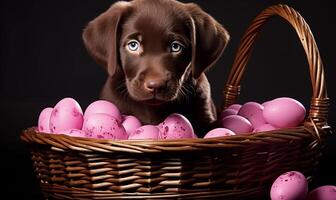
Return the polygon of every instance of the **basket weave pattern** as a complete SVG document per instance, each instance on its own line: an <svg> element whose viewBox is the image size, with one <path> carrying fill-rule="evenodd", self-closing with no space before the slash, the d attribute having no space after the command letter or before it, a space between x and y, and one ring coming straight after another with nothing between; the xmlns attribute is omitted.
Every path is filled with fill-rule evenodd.
<svg viewBox="0 0 336 200"><path fill-rule="evenodd" d="M293 170L299 170L309 177L318 164L325 135L329 132L329 128L326 124L328 109L328 101L325 83L323 67L317 46L310 30L303 18L293 9L284 5L276 5L266 9L257 16L246 32L242 40L224 91L224 107L233 104L237 100L240 90L239 84L251 52L253 43L263 24L272 16L279 15L288 21L296 29L306 53L309 64L313 90L313 95L309 115L306 119L304 126L258 133L251 135L237 136L203 139L189 139L162 141L119 141L84 138L77 138L64 135L58 135L38 133L31 129L24 130L20 138L29 144L34 167L43 192L46 198L67 199L211 199L226 198L241 199L267 191L275 177L286 171Z"/></svg>

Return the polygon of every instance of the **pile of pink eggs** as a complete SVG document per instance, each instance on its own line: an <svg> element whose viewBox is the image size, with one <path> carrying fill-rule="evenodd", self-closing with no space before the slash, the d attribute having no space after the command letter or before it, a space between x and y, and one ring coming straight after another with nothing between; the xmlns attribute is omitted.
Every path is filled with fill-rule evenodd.
<svg viewBox="0 0 336 200"><path fill-rule="evenodd" d="M297 171L290 171L280 175L273 183L271 188L270 193L271 200L336 200L336 186L330 185L326 185L318 187L308 193L308 185L306 177L301 173Z"/></svg>
<svg viewBox="0 0 336 200"><path fill-rule="evenodd" d="M92 103L87 107L84 114L78 102L72 98L64 98L57 103L54 107L49 107L42 110L39 116L37 130L44 133L61 134L77 137L95 138L102 139L114 139L123 140L127 139L131 140L140 139L148 139L152 140L165 139L196 138L193 128L188 119L181 115L176 113L169 115L163 122L158 125L143 125L137 117L129 115L129 116L122 115L119 109L113 103L103 100L99 100Z"/></svg>
<svg viewBox="0 0 336 200"><path fill-rule="evenodd" d="M130 115L123 115L120 111L113 103L103 100L99 100L91 103L86 109L84 113L78 102L72 98L64 98L57 103L54 107L49 107L42 110L39 116L37 130L40 132L56 134L62 134L78 137L110 139L129 140L143 139L158 140L192 138L197 138L191 124L187 118L180 114L176 113L170 114L162 123L155 125L143 125L137 117ZM304 107L301 103L294 99L286 97L283 97L261 104L254 102L249 102L242 105L235 104L222 111L219 122L219 127L208 132L204 137L205 138L252 134L256 132L275 130L273 129L294 127L302 123L305 116L306 111Z"/></svg>
<svg viewBox="0 0 336 200"><path fill-rule="evenodd" d="M226 136L233 135L248 135L258 132L266 131L270 131L278 129L295 127L301 124L305 117L306 111L304 106L298 101L292 98L286 97L280 97L266 102L262 104L255 102L248 102L242 105L238 104L234 104L223 110L221 113L218 121L221 128L217 128L211 131L206 134L205 138Z"/></svg>
<svg viewBox="0 0 336 200"><path fill-rule="evenodd" d="M305 107L298 101L292 98L286 97L281 97L260 104L256 102L248 102L242 105L238 104L234 104L223 110L221 113L219 122L222 127L234 132L235 134L240 135L252 134L256 132L269 131L279 129L296 127L302 123L305 117L306 113Z"/></svg>

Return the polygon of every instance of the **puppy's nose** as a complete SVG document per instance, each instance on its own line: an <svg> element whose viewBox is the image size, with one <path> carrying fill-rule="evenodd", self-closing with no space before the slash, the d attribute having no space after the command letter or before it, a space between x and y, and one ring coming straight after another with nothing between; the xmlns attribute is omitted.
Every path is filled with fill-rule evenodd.
<svg viewBox="0 0 336 200"><path fill-rule="evenodd" d="M158 92L156 91L161 90L167 87L167 81L158 79L151 79L146 81L145 81L144 85L146 90L150 92Z"/></svg>

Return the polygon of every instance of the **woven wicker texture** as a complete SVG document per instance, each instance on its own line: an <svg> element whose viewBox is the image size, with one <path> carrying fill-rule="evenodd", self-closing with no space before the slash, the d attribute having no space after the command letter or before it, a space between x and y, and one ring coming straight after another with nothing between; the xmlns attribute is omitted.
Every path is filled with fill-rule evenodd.
<svg viewBox="0 0 336 200"><path fill-rule="evenodd" d="M34 168L41 185L41 190L47 199L69 199L241 199L245 197L249 199L268 190L273 180L283 172L291 170L300 170L310 179L318 163L325 135L329 132L329 128L326 124L328 109L328 100L325 85L323 66L312 34L304 20L295 10L284 5L277 5L268 8L258 15L244 35L224 92L226 106L235 102L239 94L239 84L246 64L250 55L252 46L257 34L267 19L275 15L279 15L288 21L297 31L307 55L309 61L313 91L313 95L309 115L304 126L267 132L261 132L253 135L237 136L203 139L191 139L160 141L119 141L72 137L64 135L58 135L38 133L31 129L24 130L20 138L30 147Z"/></svg>

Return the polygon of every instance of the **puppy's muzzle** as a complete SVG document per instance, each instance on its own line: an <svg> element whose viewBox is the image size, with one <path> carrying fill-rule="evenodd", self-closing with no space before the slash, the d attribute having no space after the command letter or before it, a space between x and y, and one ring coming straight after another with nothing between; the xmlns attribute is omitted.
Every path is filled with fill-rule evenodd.
<svg viewBox="0 0 336 200"><path fill-rule="evenodd" d="M154 95L163 91L167 89L167 86L168 80L156 78L157 79L151 78L153 79L149 79L144 82L144 89L149 93L153 93Z"/></svg>

